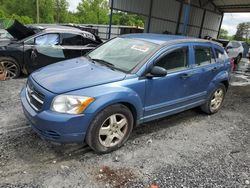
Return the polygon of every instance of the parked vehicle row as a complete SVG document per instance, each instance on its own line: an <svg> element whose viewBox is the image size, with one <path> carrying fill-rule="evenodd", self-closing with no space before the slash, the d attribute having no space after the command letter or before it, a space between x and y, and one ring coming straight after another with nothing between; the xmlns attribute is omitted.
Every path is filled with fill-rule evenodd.
<svg viewBox="0 0 250 188"><path fill-rule="evenodd" d="M91 148L100 153L106 153L121 147L128 139L134 127L140 124L196 107L200 106L203 111L209 114L214 114L220 110L229 85L231 67L228 55L223 48L217 43L205 40L175 36L151 34L136 34L121 36L111 40L92 51L85 57L77 58L50 65L31 74L21 93L21 99L25 115L32 125L33 130L43 138L57 142L64 142L68 143L75 142L81 143L86 142ZM48 40L54 42L59 38L50 37L54 40Z"/></svg>
<svg viewBox="0 0 250 188"><path fill-rule="evenodd" d="M67 59L83 56L88 52L95 48L102 43L98 37L91 33L82 30L77 28L64 26L54 26L52 27L44 25L43 27L36 26L32 26L26 27L17 22L16 22L7 30L15 39L6 40L0 42L0 65L3 70L6 79L17 78L21 73L28 74L38 69L47 65Z"/></svg>
<svg viewBox="0 0 250 188"><path fill-rule="evenodd" d="M222 44L222 45L226 50L227 53L229 57L233 59L235 64L238 64L240 62L241 58L249 56L248 55L249 50L249 46L246 42L238 41L231 41L223 39L216 39L215 41Z"/></svg>

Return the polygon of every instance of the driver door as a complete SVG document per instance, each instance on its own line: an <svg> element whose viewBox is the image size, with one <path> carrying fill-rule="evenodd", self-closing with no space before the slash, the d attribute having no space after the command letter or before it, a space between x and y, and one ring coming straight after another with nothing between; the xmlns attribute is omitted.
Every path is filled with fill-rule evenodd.
<svg viewBox="0 0 250 188"><path fill-rule="evenodd" d="M29 73L35 70L50 64L64 60L65 58L63 51L63 48L59 45L60 39L60 37L58 33L49 33L47 34L41 35L29 40L29 41L25 42L24 47L24 61L27 69Z"/></svg>
<svg viewBox="0 0 250 188"><path fill-rule="evenodd" d="M145 100L144 121L148 121L166 116L181 111L190 105L190 99L192 99L192 95L190 91L193 85L197 84L198 80L193 78L194 74L192 68L188 65L190 65L190 50L188 45L184 46L183 45L179 45L163 53L158 59L154 65L162 67L166 69L168 73L165 77L155 77L146 80L146 96Z"/></svg>

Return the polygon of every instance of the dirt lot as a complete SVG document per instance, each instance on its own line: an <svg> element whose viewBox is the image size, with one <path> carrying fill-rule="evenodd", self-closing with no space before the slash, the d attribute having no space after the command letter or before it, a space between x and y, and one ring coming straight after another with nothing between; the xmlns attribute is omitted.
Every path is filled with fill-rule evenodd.
<svg viewBox="0 0 250 188"><path fill-rule="evenodd" d="M222 111L212 116L205 115L197 109L190 110L173 116L152 122L136 128L126 145L119 150L107 155L97 155L86 146L76 145L56 145L41 139L31 130L29 123L23 115L19 98L19 93L26 80L22 79L0 82L0 187L87 187L91 188L100 187L149 187L153 184L163 187L250 187L250 84L249 63L247 61L241 63L240 70L233 75L232 84L229 90Z"/></svg>

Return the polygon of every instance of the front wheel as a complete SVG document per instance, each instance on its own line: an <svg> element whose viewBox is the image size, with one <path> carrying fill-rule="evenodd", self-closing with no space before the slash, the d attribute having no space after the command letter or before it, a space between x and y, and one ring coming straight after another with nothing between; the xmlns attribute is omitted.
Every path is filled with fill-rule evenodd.
<svg viewBox="0 0 250 188"><path fill-rule="evenodd" d="M133 128L133 123L134 121L133 116L130 110L125 106L121 104L116 104L111 106L110 106L105 109L97 115L89 127L86 139L87 144L94 150L99 153L107 153L117 149L123 145L127 140L128 139Z"/></svg>
<svg viewBox="0 0 250 188"><path fill-rule="evenodd" d="M222 106L225 96L226 92L226 88L225 88L224 84L219 84L219 86L211 93L209 98L207 102L205 104L201 106L202 111L203 111L208 114L213 114L219 111Z"/></svg>
<svg viewBox="0 0 250 188"><path fill-rule="evenodd" d="M18 63L17 63L15 59L8 57L0 57L0 74L1 80L6 80L16 78L20 76L20 67Z"/></svg>

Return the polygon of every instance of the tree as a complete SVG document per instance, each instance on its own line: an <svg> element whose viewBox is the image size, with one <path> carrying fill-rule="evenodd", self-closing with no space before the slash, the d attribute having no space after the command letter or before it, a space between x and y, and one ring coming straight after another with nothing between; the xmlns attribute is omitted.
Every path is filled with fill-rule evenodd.
<svg viewBox="0 0 250 188"><path fill-rule="evenodd" d="M54 6L55 12L56 14L54 15L55 17L56 22L59 23L64 23L68 22L69 11L68 10L69 5L67 1L65 0L54 0Z"/></svg>
<svg viewBox="0 0 250 188"><path fill-rule="evenodd" d="M222 28L221 29L219 35L219 37L217 38L222 39L228 39L229 35L228 37L228 31Z"/></svg>
<svg viewBox="0 0 250 188"><path fill-rule="evenodd" d="M250 22L244 22L239 24L238 23L237 30L237 31L234 37L235 40L243 41L244 40L248 40L250 35Z"/></svg>
<svg viewBox="0 0 250 188"><path fill-rule="evenodd" d="M77 16L79 17L79 21L82 23L102 24L107 24L109 19L108 13L109 13L108 1L106 0L82 0L82 2L78 5L77 10Z"/></svg>
<svg viewBox="0 0 250 188"><path fill-rule="evenodd" d="M113 19L113 24L116 25L124 25L133 26L144 27L144 19L140 16L128 13L126 13L118 11L119 12L114 12Z"/></svg>
<svg viewBox="0 0 250 188"><path fill-rule="evenodd" d="M40 18L40 23L54 23L55 19L54 21L54 13L55 15L53 4L54 6L54 0L39 0L39 8L40 16L39 14ZM34 18L33 18L34 20L36 19ZM36 11L34 12L36 13ZM36 14L34 15L36 16Z"/></svg>

